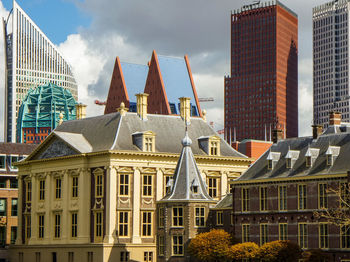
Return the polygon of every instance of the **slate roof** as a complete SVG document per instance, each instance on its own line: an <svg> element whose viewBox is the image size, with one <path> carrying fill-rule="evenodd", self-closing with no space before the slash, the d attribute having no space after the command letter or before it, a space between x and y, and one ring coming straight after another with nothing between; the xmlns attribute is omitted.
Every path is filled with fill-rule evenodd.
<svg viewBox="0 0 350 262"><path fill-rule="evenodd" d="M170 192L162 199L159 201L179 201L183 200L210 201L214 201L208 194L206 189L206 185L203 180L199 171L194 157L191 148L192 141L189 137L187 131L185 137L182 141L183 148L178 161L173 178L174 183L173 181ZM193 186L197 186L197 192L194 193Z"/></svg>
<svg viewBox="0 0 350 262"><path fill-rule="evenodd" d="M233 206L233 202L232 193L229 193L225 195L225 197L220 200L214 208L215 209L232 209Z"/></svg>
<svg viewBox="0 0 350 262"><path fill-rule="evenodd" d="M350 169L350 163L349 159L350 153L350 132L349 128L340 126L331 126L320 136L316 139L309 137L294 138L282 140L272 145L270 149L261 156L243 175L238 178L235 182L241 182L249 180L264 179L277 179L293 177L311 177L317 175L325 175L346 174ZM299 155L291 169L286 168L286 156L288 153L289 149L300 151ZM340 147L339 155L335 157L333 165L327 166L326 153L330 147ZM268 170L267 165L268 163L267 158L272 152L281 153L279 158L272 170ZM313 150L312 155L317 157L311 167L306 167L306 156L311 154L310 149L319 149L319 153L317 156L317 150Z"/></svg>
<svg viewBox="0 0 350 262"><path fill-rule="evenodd" d="M12 143L0 142L0 154L4 154L9 155L13 154L14 155L28 155L34 151L34 149L39 145L35 144L30 144L16 143Z"/></svg>
<svg viewBox="0 0 350 262"><path fill-rule="evenodd" d="M109 114L78 120L64 122L52 132L69 144L76 145L74 146L81 153L97 152L107 150L115 150L140 151L140 149L133 144L132 135L139 132L152 131L155 133L155 152L179 153L183 150L180 142L184 135L184 120L179 116L147 114L147 120L143 120L135 113L129 112L122 116L117 112ZM193 142L191 146L192 152L197 155L208 155L199 147L198 138L204 136L212 136L217 134L202 118L192 117L191 123L188 127L188 134ZM242 160L248 160L248 157L238 152L231 147L221 138L220 144L221 152L221 156L234 157L242 158Z"/></svg>

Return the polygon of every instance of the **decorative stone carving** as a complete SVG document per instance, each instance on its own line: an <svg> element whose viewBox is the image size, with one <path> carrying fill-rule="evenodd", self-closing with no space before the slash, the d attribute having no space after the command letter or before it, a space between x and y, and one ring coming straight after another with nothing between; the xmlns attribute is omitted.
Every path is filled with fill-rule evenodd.
<svg viewBox="0 0 350 262"><path fill-rule="evenodd" d="M70 147L65 143L62 140L56 139L42 152L38 154L35 158L36 159L46 159L50 158L66 156L79 154L80 153L74 150L74 149Z"/></svg>

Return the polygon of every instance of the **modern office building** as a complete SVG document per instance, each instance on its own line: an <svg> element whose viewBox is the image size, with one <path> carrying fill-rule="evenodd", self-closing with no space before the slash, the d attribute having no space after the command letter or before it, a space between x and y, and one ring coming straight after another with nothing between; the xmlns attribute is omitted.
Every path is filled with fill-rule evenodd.
<svg viewBox="0 0 350 262"><path fill-rule="evenodd" d="M76 120L76 107L77 103L69 90L50 83L46 85L37 87L37 88L29 90L20 107L17 119L17 136L16 141L17 143L38 144L42 142L50 133L53 130L60 124L60 121Z"/></svg>
<svg viewBox="0 0 350 262"><path fill-rule="evenodd" d="M273 1L268 3L256 3L244 6L239 10L234 11L231 15L231 75L225 78L225 128L227 135L227 140L231 140L232 134L236 134L235 138L240 141L246 139L266 140L267 137L271 137L271 130L276 127L282 129L286 137L298 137L298 131L298 19L296 14L279 1Z"/></svg>
<svg viewBox="0 0 350 262"><path fill-rule="evenodd" d="M185 54L184 58L163 56L153 51L151 59L146 65L135 64L120 62L119 57L116 58L105 110L105 114L111 113L115 112L122 102L123 102L130 112L137 112L136 103L136 94L144 92L148 94L148 111L153 114L176 115L180 115L180 105L177 99L182 96L190 98L191 116L197 116L201 118L202 114L188 58Z"/></svg>
<svg viewBox="0 0 350 262"><path fill-rule="evenodd" d="M14 0L13 2L13 8L7 18L3 20L5 44L5 57L6 61L5 66L5 124L4 130L5 134L4 139L9 142L15 142L16 138L16 123L20 106L28 91L42 85L52 83L67 89L72 93L73 97L77 100L78 94L77 85L73 76L71 68L55 46Z"/></svg>
<svg viewBox="0 0 350 262"><path fill-rule="evenodd" d="M349 66L349 19L348 15L350 6L348 0L339 0L330 2L313 8L313 95L314 101L313 110L314 124L327 127L328 123L328 116L330 111L337 111L342 113L343 120L348 122L350 120L349 73L348 75Z"/></svg>

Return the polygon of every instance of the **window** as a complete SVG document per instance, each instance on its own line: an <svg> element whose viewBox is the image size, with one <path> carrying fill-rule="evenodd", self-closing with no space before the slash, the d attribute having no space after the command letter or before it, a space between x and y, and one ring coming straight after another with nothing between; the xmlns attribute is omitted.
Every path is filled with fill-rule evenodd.
<svg viewBox="0 0 350 262"><path fill-rule="evenodd" d="M210 155L218 155L218 143L217 141L214 141L210 142Z"/></svg>
<svg viewBox="0 0 350 262"><path fill-rule="evenodd" d="M158 215L159 213L159 222L158 220L159 226L158 224L159 228L163 228L165 223L163 222L165 222L164 211L165 210L164 207L160 207L158 213L159 211Z"/></svg>
<svg viewBox="0 0 350 262"><path fill-rule="evenodd" d="M42 238L40 239L44 238L44 215L38 215L38 238Z"/></svg>
<svg viewBox="0 0 350 262"><path fill-rule="evenodd" d="M319 247L322 248L327 248L329 247L328 234L328 224L326 223L320 223L319 226Z"/></svg>
<svg viewBox="0 0 350 262"><path fill-rule="evenodd" d="M154 176L150 175L143 175L143 196L152 196L152 177Z"/></svg>
<svg viewBox="0 0 350 262"><path fill-rule="evenodd" d="M312 165L312 157L311 156L307 156L306 159L306 167L311 167Z"/></svg>
<svg viewBox="0 0 350 262"><path fill-rule="evenodd" d="M0 155L0 169L6 169L6 156L4 155Z"/></svg>
<svg viewBox="0 0 350 262"><path fill-rule="evenodd" d="M178 227L182 227L183 225L183 215L184 217L183 211L183 207L173 207L173 213L172 211L173 219L173 226Z"/></svg>
<svg viewBox="0 0 350 262"><path fill-rule="evenodd" d="M298 242L299 246L303 249L307 249L308 247L308 237L307 224L305 223L299 223L298 226Z"/></svg>
<svg viewBox="0 0 350 262"><path fill-rule="evenodd" d="M15 243L17 236L17 227L15 226L11 226L11 244L15 244Z"/></svg>
<svg viewBox="0 0 350 262"><path fill-rule="evenodd" d="M288 231L287 224L285 223L279 223L279 240L287 240L288 238Z"/></svg>
<svg viewBox="0 0 350 262"><path fill-rule="evenodd" d="M333 165L333 155L331 154L327 154L326 157L328 167L329 166Z"/></svg>
<svg viewBox="0 0 350 262"><path fill-rule="evenodd" d="M242 201L242 212L250 211L249 210L249 198L250 200L249 189L247 188L243 188L241 189Z"/></svg>
<svg viewBox="0 0 350 262"><path fill-rule="evenodd" d="M170 180L171 180L173 176L169 175L167 175L163 178L165 179L164 184L164 192L163 196L164 196L168 193L170 193L171 187L168 188L168 184Z"/></svg>
<svg viewBox="0 0 350 262"><path fill-rule="evenodd" d="M95 174L95 197L103 197L103 175L102 173L99 173Z"/></svg>
<svg viewBox="0 0 350 262"><path fill-rule="evenodd" d="M32 188L31 181L26 181L26 202L29 203L31 202L31 192Z"/></svg>
<svg viewBox="0 0 350 262"><path fill-rule="evenodd" d="M223 225L223 211L217 211L216 214L216 224L219 225Z"/></svg>
<svg viewBox="0 0 350 262"><path fill-rule="evenodd" d="M327 189L327 184L319 184L319 207L320 209L325 208L329 207L328 206Z"/></svg>
<svg viewBox="0 0 350 262"><path fill-rule="evenodd" d="M347 224L346 226L342 226L340 227L341 241L341 248L345 249L349 249L350 247L350 228Z"/></svg>
<svg viewBox="0 0 350 262"><path fill-rule="evenodd" d="M298 209L302 210L305 209L306 209L306 185L298 185Z"/></svg>
<svg viewBox="0 0 350 262"><path fill-rule="evenodd" d="M72 213L71 216L71 237L73 238L77 237L77 221L78 223L77 216L79 214L75 213Z"/></svg>
<svg viewBox="0 0 350 262"><path fill-rule="evenodd" d="M151 236L152 234L152 212L148 211L144 211L146 212L142 212L142 236Z"/></svg>
<svg viewBox="0 0 350 262"><path fill-rule="evenodd" d="M174 235L172 238L172 255L175 256L183 256L184 254L184 249L183 236L181 235Z"/></svg>
<svg viewBox="0 0 350 262"><path fill-rule="evenodd" d="M260 245L262 245L268 242L268 224L260 224Z"/></svg>
<svg viewBox="0 0 350 262"><path fill-rule="evenodd" d="M78 196L78 185L79 177L75 176L73 177L72 178L72 198L77 198Z"/></svg>
<svg viewBox="0 0 350 262"><path fill-rule="evenodd" d="M55 226L54 230L55 234L55 238L60 238L61 234L61 215L59 214L55 214Z"/></svg>
<svg viewBox="0 0 350 262"><path fill-rule="evenodd" d="M39 200L44 200L45 198L45 180L39 180Z"/></svg>
<svg viewBox="0 0 350 262"><path fill-rule="evenodd" d="M260 211L266 211L267 209L267 187L260 187Z"/></svg>
<svg viewBox="0 0 350 262"><path fill-rule="evenodd" d="M242 224L242 243L246 242L250 242L250 225L248 224Z"/></svg>
<svg viewBox="0 0 350 262"><path fill-rule="evenodd" d="M205 225L205 208L203 207L196 207L195 210L195 226L198 227L204 227Z"/></svg>
<svg viewBox="0 0 350 262"><path fill-rule="evenodd" d="M102 240L103 220L103 215L102 211L97 211L99 212L95 212L95 240L98 241Z"/></svg>
<svg viewBox="0 0 350 262"><path fill-rule="evenodd" d="M6 216L6 199L0 199L0 216Z"/></svg>
<svg viewBox="0 0 350 262"><path fill-rule="evenodd" d="M153 152L153 137L145 137L145 151L148 152Z"/></svg>
<svg viewBox="0 0 350 262"><path fill-rule="evenodd" d="M341 198L340 199L340 207L348 207L350 204L350 193L349 184L347 183L340 183Z"/></svg>
<svg viewBox="0 0 350 262"><path fill-rule="evenodd" d="M10 188L18 188L18 180L16 179L10 179Z"/></svg>
<svg viewBox="0 0 350 262"><path fill-rule="evenodd" d="M23 262L23 252L20 252L18 253L19 257L19 262Z"/></svg>
<svg viewBox="0 0 350 262"><path fill-rule="evenodd" d="M279 190L278 188L279 194L279 209L280 211L284 211L287 210L287 186L283 185L284 186L279 186Z"/></svg>
<svg viewBox="0 0 350 262"><path fill-rule="evenodd" d="M55 198L57 199L61 199L62 193L61 195L62 179L60 178L56 178L55 181Z"/></svg>
<svg viewBox="0 0 350 262"><path fill-rule="evenodd" d="M268 170L272 170L273 168L273 160L268 160Z"/></svg>
<svg viewBox="0 0 350 262"><path fill-rule="evenodd" d="M18 199L17 198L13 198L12 200L11 198L11 216L17 216Z"/></svg>
<svg viewBox="0 0 350 262"><path fill-rule="evenodd" d="M87 252L87 257L88 257L87 261L89 262L93 262L93 252Z"/></svg>
<svg viewBox="0 0 350 262"><path fill-rule="evenodd" d="M6 188L6 178L0 178L0 188Z"/></svg>
<svg viewBox="0 0 350 262"><path fill-rule="evenodd" d="M120 174L119 179L119 194L122 195L129 195L129 174Z"/></svg>
<svg viewBox="0 0 350 262"><path fill-rule="evenodd" d="M130 261L129 260L130 255L128 251L123 251L121 252L120 253L120 261L122 262L126 261Z"/></svg>
<svg viewBox="0 0 350 262"><path fill-rule="evenodd" d="M217 180L219 179L215 178L208 178L208 188L210 197L214 198L218 197L217 190L217 183L218 185Z"/></svg>
<svg viewBox="0 0 350 262"><path fill-rule="evenodd" d="M125 211L121 211L120 213L119 211L119 216L118 235L121 236L125 237L128 236L128 227L129 217L129 213Z"/></svg>
<svg viewBox="0 0 350 262"><path fill-rule="evenodd" d="M165 243L164 236L159 236L158 239L158 253L160 256L164 256L165 252Z"/></svg>
<svg viewBox="0 0 350 262"><path fill-rule="evenodd" d="M13 165L14 163L19 161L18 158L18 156L10 156L10 168L14 170L18 170L16 169L18 168Z"/></svg>
<svg viewBox="0 0 350 262"><path fill-rule="evenodd" d="M41 253L39 252L35 252L36 262L40 262L41 260ZM69 262L71 262L70 260Z"/></svg>
<svg viewBox="0 0 350 262"><path fill-rule="evenodd" d="M292 159L290 158L286 158L286 168L289 169L292 167Z"/></svg>
<svg viewBox="0 0 350 262"><path fill-rule="evenodd" d="M68 252L68 262L74 262L74 252Z"/></svg>
<svg viewBox="0 0 350 262"><path fill-rule="evenodd" d="M5 246L6 242L6 227L4 226L0 226L0 245L1 247Z"/></svg>
<svg viewBox="0 0 350 262"><path fill-rule="evenodd" d="M153 260L153 252L147 252L149 251L145 252L144 253L144 262L152 262Z"/></svg>
<svg viewBox="0 0 350 262"><path fill-rule="evenodd" d="M31 216L29 215L27 215L23 218L25 218L25 239L28 240L31 236Z"/></svg>
<svg viewBox="0 0 350 262"><path fill-rule="evenodd" d="M234 224L234 214L231 210L230 215L230 225L233 226Z"/></svg>

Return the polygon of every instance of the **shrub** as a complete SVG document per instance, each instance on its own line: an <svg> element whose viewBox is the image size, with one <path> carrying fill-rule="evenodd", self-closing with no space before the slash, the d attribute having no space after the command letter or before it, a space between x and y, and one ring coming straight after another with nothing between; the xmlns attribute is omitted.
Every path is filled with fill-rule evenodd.
<svg viewBox="0 0 350 262"><path fill-rule="evenodd" d="M254 259L257 255L259 251L259 246L255 243L251 242L247 242L245 243L235 244L229 248L228 253L227 255L229 259L233 260L250 259Z"/></svg>
<svg viewBox="0 0 350 262"><path fill-rule="evenodd" d="M290 241L281 241L277 240L279 241L274 241L266 243L260 247L258 257L266 262L278 262L276 261L292 262L297 261L300 257L301 259L302 252L301 248L295 243Z"/></svg>
<svg viewBox="0 0 350 262"><path fill-rule="evenodd" d="M317 262L325 260L329 260L329 258L328 254L327 254L320 249L309 249L311 250L304 251L302 255L305 262Z"/></svg>

